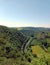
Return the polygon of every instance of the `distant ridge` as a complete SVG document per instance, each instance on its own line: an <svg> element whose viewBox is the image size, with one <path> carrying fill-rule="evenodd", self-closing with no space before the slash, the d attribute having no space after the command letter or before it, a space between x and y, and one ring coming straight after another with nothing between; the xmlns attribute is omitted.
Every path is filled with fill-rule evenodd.
<svg viewBox="0 0 50 65"><path fill-rule="evenodd" d="M50 32L50 28L40 27L17 27L17 30L39 30L40 31L45 30L49 30Z"/></svg>

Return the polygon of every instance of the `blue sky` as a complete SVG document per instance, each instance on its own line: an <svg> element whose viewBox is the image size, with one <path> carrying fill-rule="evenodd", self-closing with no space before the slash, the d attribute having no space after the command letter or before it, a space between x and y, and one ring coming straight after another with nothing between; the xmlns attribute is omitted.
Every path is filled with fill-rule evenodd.
<svg viewBox="0 0 50 65"><path fill-rule="evenodd" d="M0 25L3 25L11 27L19 27L23 26L23 27L27 26L40 27L50 27L50 0L0 0Z"/></svg>

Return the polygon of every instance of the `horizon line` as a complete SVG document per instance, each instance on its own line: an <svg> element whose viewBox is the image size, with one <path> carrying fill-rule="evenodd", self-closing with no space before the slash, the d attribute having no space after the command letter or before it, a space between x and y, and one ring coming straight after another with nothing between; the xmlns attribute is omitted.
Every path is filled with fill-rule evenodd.
<svg viewBox="0 0 50 65"><path fill-rule="evenodd" d="M3 26L11 28L20 28L24 27L22 28L26 27L30 27L31 29L31 27L36 28L50 28L50 27L46 27L40 26L42 27L38 26L12 26L0 25L1 26Z"/></svg>

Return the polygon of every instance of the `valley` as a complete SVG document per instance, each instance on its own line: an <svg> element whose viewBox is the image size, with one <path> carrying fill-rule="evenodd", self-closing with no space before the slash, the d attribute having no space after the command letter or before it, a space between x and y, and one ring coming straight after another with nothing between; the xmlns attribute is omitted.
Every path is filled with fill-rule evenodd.
<svg viewBox="0 0 50 65"><path fill-rule="evenodd" d="M42 28L28 27L24 27L18 28L20 27L16 28L12 28L4 26L0 26L0 65L4 65L2 64L7 65L50 65L50 28Z"/></svg>

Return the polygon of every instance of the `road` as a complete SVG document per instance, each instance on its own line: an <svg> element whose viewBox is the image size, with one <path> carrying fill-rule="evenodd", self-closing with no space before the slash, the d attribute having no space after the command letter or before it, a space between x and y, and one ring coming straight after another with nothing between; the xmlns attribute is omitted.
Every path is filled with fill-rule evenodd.
<svg viewBox="0 0 50 65"><path fill-rule="evenodd" d="M30 43L32 39L32 37L30 37L25 44L24 42L21 48L23 51L24 52L28 51L27 50L27 48Z"/></svg>

